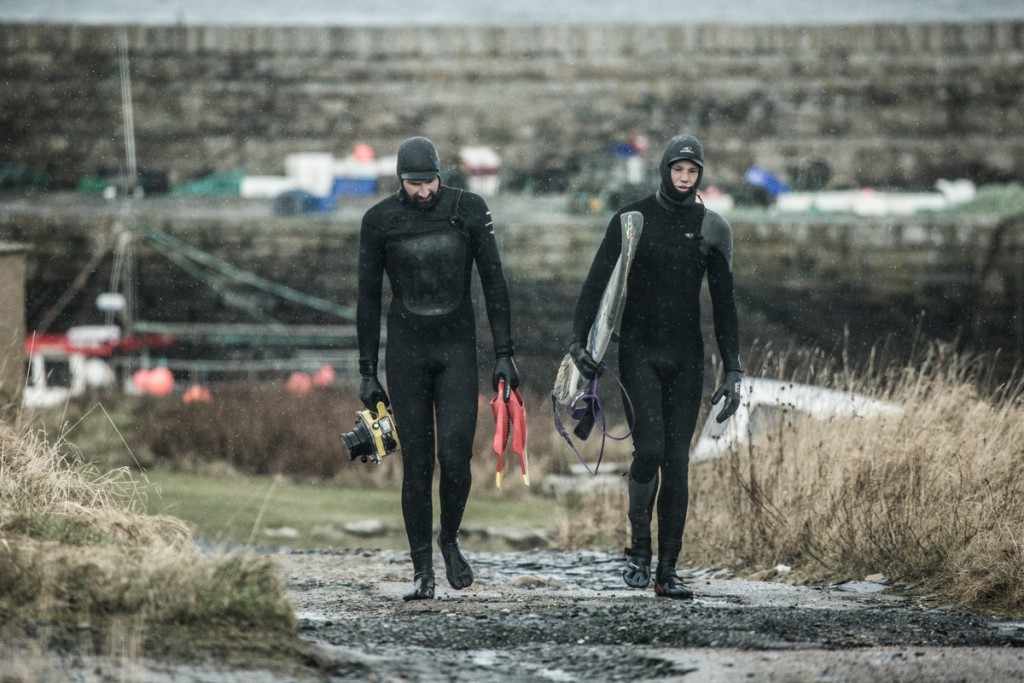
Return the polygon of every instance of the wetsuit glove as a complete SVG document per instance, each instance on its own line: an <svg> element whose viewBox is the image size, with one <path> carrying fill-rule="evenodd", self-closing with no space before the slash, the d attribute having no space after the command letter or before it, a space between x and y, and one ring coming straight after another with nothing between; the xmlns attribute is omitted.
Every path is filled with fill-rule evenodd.
<svg viewBox="0 0 1024 683"><path fill-rule="evenodd" d="M492 383L494 391L498 391L498 384L500 379L504 378L504 394L502 398L504 402L508 402L511 392L519 386L519 371L512 357L510 356L500 356L496 359L492 375Z"/></svg>
<svg viewBox="0 0 1024 683"><path fill-rule="evenodd" d="M582 342L576 341L570 344L569 351L570 357L582 376L590 381L601 374L601 366L593 357Z"/></svg>
<svg viewBox="0 0 1024 683"><path fill-rule="evenodd" d="M386 407L391 405L389 399L384 389L380 383L376 375L362 375L359 390L359 397L365 408L375 412L376 411L378 402L383 402Z"/></svg>
<svg viewBox="0 0 1024 683"><path fill-rule="evenodd" d="M725 398L725 402L722 407L716 418L717 423L722 423L734 414L740 405L741 395L741 384L742 374L738 371L730 371L726 372L722 383L713 395L711 400L712 404L717 404L721 399Z"/></svg>

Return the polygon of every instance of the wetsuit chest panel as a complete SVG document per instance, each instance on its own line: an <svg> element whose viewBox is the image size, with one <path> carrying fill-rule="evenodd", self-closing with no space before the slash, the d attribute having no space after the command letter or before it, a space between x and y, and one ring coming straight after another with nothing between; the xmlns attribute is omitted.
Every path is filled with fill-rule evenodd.
<svg viewBox="0 0 1024 683"><path fill-rule="evenodd" d="M465 296L465 273L469 255L468 236L463 228L446 219L400 220L390 223L385 256L385 265L395 296L409 311L421 315L442 315L456 310Z"/></svg>
<svg viewBox="0 0 1024 683"><path fill-rule="evenodd" d="M698 206L693 211L675 212L653 209L645 214L645 223L636 258L630 272L627 290L627 303L623 316L621 338L627 346L640 345L646 348L667 348L677 354L700 345L700 292L708 261L700 228L703 215L702 207Z"/></svg>
<svg viewBox="0 0 1024 683"><path fill-rule="evenodd" d="M637 267L632 270L630 287L634 287L633 280L642 280L635 286L648 291L650 295L684 296L696 287L698 291L707 265L707 252L699 228L700 222L673 220L657 225L655 230L646 230L641 238Z"/></svg>

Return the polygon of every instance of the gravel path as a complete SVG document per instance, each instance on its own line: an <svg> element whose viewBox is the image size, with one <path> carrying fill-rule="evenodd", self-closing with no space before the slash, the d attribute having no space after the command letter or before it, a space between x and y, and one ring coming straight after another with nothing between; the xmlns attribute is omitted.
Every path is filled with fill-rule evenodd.
<svg viewBox="0 0 1024 683"><path fill-rule="evenodd" d="M457 592L446 585L439 553L434 553L439 582L436 600L405 603L400 597L411 585L411 568L405 553L390 551L346 551L284 555L280 559L301 623L301 637L313 645L320 674L330 680L543 681L607 680L766 681L934 681L953 680L1020 681L1024 676L1024 623L940 608L925 608L918 599L880 590L881 585L862 582L815 588L782 583L717 578L713 572L694 572L695 601L676 602L626 588L619 577L620 558L603 553L544 551L492 554L468 553L478 578L472 587Z"/></svg>

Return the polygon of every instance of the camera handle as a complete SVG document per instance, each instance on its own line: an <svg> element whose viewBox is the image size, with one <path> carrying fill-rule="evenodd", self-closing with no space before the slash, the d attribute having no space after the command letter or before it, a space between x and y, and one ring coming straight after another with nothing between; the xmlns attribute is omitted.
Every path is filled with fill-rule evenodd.
<svg viewBox="0 0 1024 683"><path fill-rule="evenodd" d="M389 412L386 405L382 401L377 403L377 407L374 416L374 422L370 431L375 442L376 448L376 453L389 453L395 450L399 450L401 447L396 425L393 418ZM390 448L384 442L384 437L387 433L394 442L394 447ZM390 424L384 425L387 420ZM389 429L382 428L388 425Z"/></svg>

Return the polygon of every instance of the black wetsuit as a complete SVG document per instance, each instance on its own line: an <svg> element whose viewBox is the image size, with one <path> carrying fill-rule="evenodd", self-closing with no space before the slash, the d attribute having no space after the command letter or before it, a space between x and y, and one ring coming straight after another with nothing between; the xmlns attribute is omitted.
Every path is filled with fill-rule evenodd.
<svg viewBox="0 0 1024 683"><path fill-rule="evenodd" d="M703 387L704 353L700 311L700 290L706 272L712 302L715 333L725 371L740 371L738 323L733 288L731 227L722 217L690 198L682 204L670 203L657 194L623 207L610 222L580 294L574 316L573 340L584 342L594 321L603 291L621 250L620 214L639 210L645 220L627 285L627 296L622 318L618 360L620 377L635 411L636 421L632 436L635 456L629 474L640 483L650 482L661 471L662 483L658 496L659 550L677 553L681 545L687 509L689 447L699 413Z"/></svg>
<svg viewBox="0 0 1024 683"><path fill-rule="evenodd" d="M440 464L441 535L453 536L458 532L471 485L470 461L477 418L478 385L475 315L470 291L474 261L483 287L496 356L512 356L509 295L486 202L476 194L442 186L434 203L428 207L414 206L402 190L369 208L361 223L357 320L361 373L375 375L379 348L383 273L387 273L393 296L387 320L386 374L403 456L402 510L413 559L430 554L433 513L431 491L435 457Z"/></svg>

